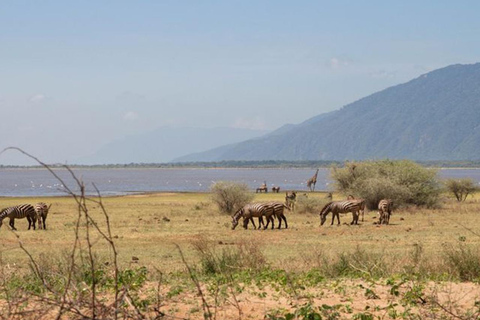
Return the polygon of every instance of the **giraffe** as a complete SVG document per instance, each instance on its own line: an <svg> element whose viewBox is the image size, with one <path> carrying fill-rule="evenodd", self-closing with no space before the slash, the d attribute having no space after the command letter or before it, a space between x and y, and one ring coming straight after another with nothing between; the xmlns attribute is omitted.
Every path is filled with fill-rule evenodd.
<svg viewBox="0 0 480 320"><path fill-rule="evenodd" d="M317 177L319 170L320 169L317 169L315 174L307 181L307 187L309 187L311 192L313 192L315 188L315 185L317 181Z"/></svg>

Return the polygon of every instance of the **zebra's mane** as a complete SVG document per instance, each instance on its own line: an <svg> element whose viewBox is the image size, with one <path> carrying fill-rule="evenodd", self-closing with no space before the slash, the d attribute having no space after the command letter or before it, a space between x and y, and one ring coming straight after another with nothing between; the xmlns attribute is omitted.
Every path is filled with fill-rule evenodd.
<svg viewBox="0 0 480 320"><path fill-rule="evenodd" d="M320 213L320 215L326 214L325 213L330 207L333 202L332 200L331 202L327 203L322 209Z"/></svg>
<svg viewBox="0 0 480 320"><path fill-rule="evenodd" d="M237 221L239 217L243 215L243 207L237 211L232 217L235 221Z"/></svg>

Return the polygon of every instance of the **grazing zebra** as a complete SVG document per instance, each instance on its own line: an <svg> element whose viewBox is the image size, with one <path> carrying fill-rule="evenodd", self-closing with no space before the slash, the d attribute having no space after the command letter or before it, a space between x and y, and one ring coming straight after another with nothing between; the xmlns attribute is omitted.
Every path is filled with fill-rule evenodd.
<svg viewBox="0 0 480 320"><path fill-rule="evenodd" d="M285 228L287 229L288 227L287 220L284 214L284 209L286 209L290 210L290 208L284 204L280 202L268 202L267 205L271 206L273 209L273 215L277 217L279 223L278 228L279 230L281 227L282 221L286 222L285 223ZM269 224L270 221L267 221L267 224L265 228L267 228ZM272 220L272 225L273 223L273 218Z"/></svg>
<svg viewBox="0 0 480 320"><path fill-rule="evenodd" d="M353 216L353 220L352 220L351 224L358 224L358 211L360 211L362 206L361 202L354 200L346 200L344 201L335 201L327 203L321 211L320 213L321 223L322 226L325 223L328 213L332 212L332 221L331 225L333 225L335 217L336 215L337 219L338 225L340 225L340 213L345 213L352 212Z"/></svg>
<svg viewBox="0 0 480 320"><path fill-rule="evenodd" d="M20 205L3 209L0 212L0 228L3 224L3 220L6 218L10 218L9 224L12 230L17 230L14 225L14 219L20 219L27 218L29 224L28 229L29 231L33 223L33 228L35 231L36 215L35 210L33 206L29 204Z"/></svg>
<svg viewBox="0 0 480 320"><path fill-rule="evenodd" d="M232 230L234 230L238 224L238 220L243 216L243 225L246 230L248 227L248 222L251 220L255 230L256 228L255 224L252 217L259 217L259 229L263 223L263 216L267 217L267 222L272 222L272 230L274 226L273 215L273 207L265 203L256 203L252 204L248 204L243 207L236 212L232 217ZM266 230L266 224L264 228Z"/></svg>
<svg viewBox="0 0 480 320"><path fill-rule="evenodd" d="M272 192L275 193L279 193L280 189L280 187L272 187Z"/></svg>
<svg viewBox="0 0 480 320"><path fill-rule="evenodd" d="M43 225L43 229L46 230L46 226L45 222L48 214L48 212L51 206L47 206L47 204L46 204L42 202L35 204L34 208L36 213L36 216L38 221L38 225L39 229L42 229L42 223Z"/></svg>
<svg viewBox="0 0 480 320"><path fill-rule="evenodd" d="M388 226L393 204L393 201L389 199L383 199L379 202L378 207L378 212L380 217L379 224L387 224Z"/></svg>
<svg viewBox="0 0 480 320"><path fill-rule="evenodd" d="M312 193L315 189L315 186L317 181L317 177L318 175L319 169L317 169L315 174L307 181L307 186L310 190Z"/></svg>
<svg viewBox="0 0 480 320"><path fill-rule="evenodd" d="M285 201L286 205L291 211L295 211L296 197L296 192L294 191L290 191L292 192L286 192Z"/></svg>

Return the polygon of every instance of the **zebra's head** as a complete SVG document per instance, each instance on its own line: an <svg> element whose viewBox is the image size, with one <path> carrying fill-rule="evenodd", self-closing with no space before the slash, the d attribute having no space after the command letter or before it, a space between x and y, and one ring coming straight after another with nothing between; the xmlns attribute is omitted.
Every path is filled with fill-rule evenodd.
<svg viewBox="0 0 480 320"><path fill-rule="evenodd" d="M332 203L333 202L328 202L321 211L319 215L320 215L321 225L323 225L325 223L327 214L328 214L330 207L330 206Z"/></svg>
<svg viewBox="0 0 480 320"><path fill-rule="evenodd" d="M239 222L239 217L243 215L243 208L240 208L232 217L232 230L234 230L237 226Z"/></svg>

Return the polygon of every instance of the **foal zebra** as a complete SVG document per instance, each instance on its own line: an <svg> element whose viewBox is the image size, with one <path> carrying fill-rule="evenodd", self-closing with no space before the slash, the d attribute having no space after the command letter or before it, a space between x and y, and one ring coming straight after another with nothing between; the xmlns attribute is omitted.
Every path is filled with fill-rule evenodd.
<svg viewBox="0 0 480 320"><path fill-rule="evenodd" d="M46 206L48 205L42 202L38 202L40 203L35 204L34 208L36 213L37 221L38 219L38 225L39 229L42 229L42 223L43 225L43 229L46 230L46 226L45 222L48 214L48 212L51 206Z"/></svg>
<svg viewBox="0 0 480 320"><path fill-rule="evenodd" d="M325 223L328 213L332 212L332 221L331 225L333 225L335 217L336 215L337 219L338 225L340 225L340 213L345 213L352 212L353 216L353 220L352 220L351 224L358 224L358 213L362 207L362 202L355 200L347 200L343 201L335 201L327 203L321 211L320 213L321 223L322 226Z"/></svg>
<svg viewBox="0 0 480 320"><path fill-rule="evenodd" d="M393 203L393 201L389 199L381 199L378 205L379 215L380 217L379 224L389 224L389 221L392 209Z"/></svg>
<svg viewBox="0 0 480 320"><path fill-rule="evenodd" d="M21 219L26 218L29 224L28 229L29 231L33 223L33 228L35 231L36 215L35 210L33 206L29 204L20 205L3 209L1 210L0 215L0 228L3 224L3 220L6 218L10 218L9 224L12 230L17 230L14 225L14 219Z"/></svg>
<svg viewBox="0 0 480 320"><path fill-rule="evenodd" d="M259 221L259 229L263 223L263 216L267 217L267 222L272 222L272 230L274 226L273 217L274 210L272 206L266 203L255 203L253 204L248 204L243 207L236 212L232 217L232 230L234 230L238 224L238 220L243 216L243 226L246 230L248 227L248 222L251 220L255 229L256 227L252 217L258 217ZM264 230L267 226L265 225Z"/></svg>

